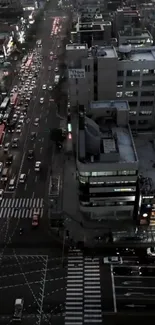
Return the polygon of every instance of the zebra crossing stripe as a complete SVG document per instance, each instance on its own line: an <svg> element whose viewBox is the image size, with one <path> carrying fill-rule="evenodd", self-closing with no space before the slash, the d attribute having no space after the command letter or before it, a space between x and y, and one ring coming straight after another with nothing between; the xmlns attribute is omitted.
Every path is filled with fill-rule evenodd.
<svg viewBox="0 0 155 325"><path fill-rule="evenodd" d="M33 198L35 199L29 198L3 198L0 203L0 207L3 208L43 208L43 199L41 198Z"/></svg>

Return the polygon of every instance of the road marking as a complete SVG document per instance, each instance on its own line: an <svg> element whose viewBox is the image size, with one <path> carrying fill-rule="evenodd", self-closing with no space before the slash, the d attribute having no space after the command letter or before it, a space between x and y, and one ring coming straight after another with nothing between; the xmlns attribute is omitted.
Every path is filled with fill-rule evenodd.
<svg viewBox="0 0 155 325"><path fill-rule="evenodd" d="M43 148L41 146L40 151L41 154L43 149Z"/></svg>
<svg viewBox="0 0 155 325"><path fill-rule="evenodd" d="M139 284L143 282L141 281L124 281L126 282L122 282L122 284L126 285L135 284ZM116 286L115 285L115 287L116 287Z"/></svg>
<svg viewBox="0 0 155 325"><path fill-rule="evenodd" d="M16 188L18 185L21 172L24 162L26 153L24 152L20 166L20 167L17 179Z"/></svg>
<svg viewBox="0 0 155 325"><path fill-rule="evenodd" d="M155 287L152 287L152 284L150 284L151 286L150 287L146 286L147 287L141 286L132 286L128 287L128 289L132 289L135 290L136 289L141 290L139 289L146 290L155 290ZM123 286L115 286L116 289L125 289L125 287Z"/></svg>
<svg viewBox="0 0 155 325"><path fill-rule="evenodd" d="M117 312L116 297L115 286L114 279L113 270L113 266L111 265L110 269L111 267L111 274L112 288L113 298L114 312L116 313Z"/></svg>
<svg viewBox="0 0 155 325"><path fill-rule="evenodd" d="M36 145L34 142L33 148L35 149Z"/></svg>
<svg viewBox="0 0 155 325"><path fill-rule="evenodd" d="M34 198L35 193L33 191L32 198Z"/></svg>
<svg viewBox="0 0 155 325"><path fill-rule="evenodd" d="M47 117L45 120L45 123L47 123Z"/></svg>
<svg viewBox="0 0 155 325"><path fill-rule="evenodd" d="M44 138L42 138L42 144L44 142Z"/></svg>
<svg viewBox="0 0 155 325"><path fill-rule="evenodd" d="M24 187L25 192L27 189L27 182Z"/></svg>
<svg viewBox="0 0 155 325"><path fill-rule="evenodd" d="M37 316L38 320L37 324L40 325L41 323L42 318L43 304L44 297L45 291L46 277L47 271L48 257L47 255L46 260L44 266L43 279L42 284L41 301L39 309L38 308L39 315Z"/></svg>

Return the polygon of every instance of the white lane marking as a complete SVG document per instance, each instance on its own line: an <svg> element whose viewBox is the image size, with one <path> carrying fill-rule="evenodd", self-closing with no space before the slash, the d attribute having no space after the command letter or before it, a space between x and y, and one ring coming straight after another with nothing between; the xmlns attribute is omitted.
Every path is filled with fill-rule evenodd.
<svg viewBox="0 0 155 325"><path fill-rule="evenodd" d="M28 176L30 173L30 168L28 171Z"/></svg>
<svg viewBox="0 0 155 325"><path fill-rule="evenodd" d="M35 180L36 183L38 179L38 178L36 175Z"/></svg>
<svg viewBox="0 0 155 325"><path fill-rule="evenodd" d="M24 153L22 159L19 171L17 179L17 183L16 186L18 186L20 176L21 172L24 162L26 153Z"/></svg>
<svg viewBox="0 0 155 325"><path fill-rule="evenodd" d="M24 187L25 192L27 189L27 182Z"/></svg>
<svg viewBox="0 0 155 325"><path fill-rule="evenodd" d="M35 194L33 191L32 198L34 198L34 194Z"/></svg>
<svg viewBox="0 0 155 325"><path fill-rule="evenodd" d="M33 148L35 149L36 145L34 142Z"/></svg>
<svg viewBox="0 0 155 325"><path fill-rule="evenodd" d="M44 142L44 138L42 138L42 144Z"/></svg>
<svg viewBox="0 0 155 325"><path fill-rule="evenodd" d="M45 123L47 123L47 117L45 120Z"/></svg>
<svg viewBox="0 0 155 325"><path fill-rule="evenodd" d="M43 149L43 148L41 146L40 151L41 154Z"/></svg>
<svg viewBox="0 0 155 325"><path fill-rule="evenodd" d="M117 311L116 298L115 285L113 271L113 266L111 265L110 269L111 267L111 275L112 287L113 299L113 303L114 310L115 314Z"/></svg>

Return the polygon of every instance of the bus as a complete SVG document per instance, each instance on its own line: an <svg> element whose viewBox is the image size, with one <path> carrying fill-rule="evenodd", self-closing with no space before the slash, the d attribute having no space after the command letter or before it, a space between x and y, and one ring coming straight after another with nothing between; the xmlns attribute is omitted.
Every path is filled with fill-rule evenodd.
<svg viewBox="0 0 155 325"><path fill-rule="evenodd" d="M0 148L2 145L5 133L5 124L4 123L0 125Z"/></svg>
<svg viewBox="0 0 155 325"><path fill-rule="evenodd" d="M1 102L0 110L5 111L6 110L8 105L9 105L10 101L10 98L9 97L5 97L2 103Z"/></svg>
<svg viewBox="0 0 155 325"><path fill-rule="evenodd" d="M12 106L16 106L18 98L18 93L14 93L11 98L10 101L10 102Z"/></svg>

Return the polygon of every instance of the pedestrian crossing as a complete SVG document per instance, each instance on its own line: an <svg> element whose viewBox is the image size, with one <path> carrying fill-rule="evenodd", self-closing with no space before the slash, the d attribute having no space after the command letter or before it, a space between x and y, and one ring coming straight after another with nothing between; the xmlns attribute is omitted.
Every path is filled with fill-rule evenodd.
<svg viewBox="0 0 155 325"><path fill-rule="evenodd" d="M39 217L42 218L43 214L43 199L41 198L33 198L35 199L27 198L4 198L6 199L2 199L0 203L0 218L6 219L8 218L21 219L32 218L36 209L39 214Z"/></svg>
<svg viewBox="0 0 155 325"><path fill-rule="evenodd" d="M102 322L101 294L100 275L100 271L99 258L83 257L83 254L79 249L69 250L68 258L67 279L66 295L65 318L65 325L87 325L91 323L92 325L101 324Z"/></svg>

